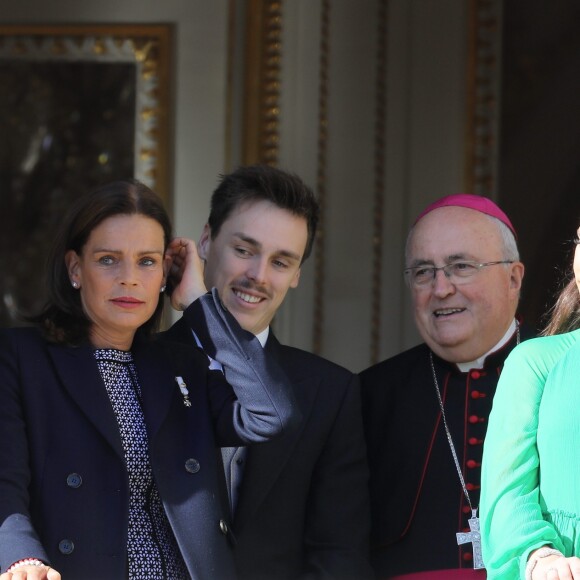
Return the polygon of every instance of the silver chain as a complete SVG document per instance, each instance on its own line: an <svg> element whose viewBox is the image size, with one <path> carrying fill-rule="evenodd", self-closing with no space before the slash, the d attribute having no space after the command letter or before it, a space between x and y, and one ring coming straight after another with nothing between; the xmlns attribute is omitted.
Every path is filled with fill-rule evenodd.
<svg viewBox="0 0 580 580"><path fill-rule="evenodd" d="M440 407L445 430L447 438L455 464L456 468L463 490L465 497L475 517L476 511L473 507L470 498L465 482L457 456L456 451L449 428L447 422L444 407L436 374L434 364L432 352L430 350L429 355L430 364L432 372L434 384L436 391Z"/></svg>

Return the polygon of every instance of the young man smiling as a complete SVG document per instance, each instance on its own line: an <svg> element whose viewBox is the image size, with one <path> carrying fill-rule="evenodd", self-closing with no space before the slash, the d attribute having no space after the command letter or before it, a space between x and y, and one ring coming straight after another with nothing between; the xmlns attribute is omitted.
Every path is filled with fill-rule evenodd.
<svg viewBox="0 0 580 580"><path fill-rule="evenodd" d="M305 253L308 236L306 219L278 206L272 200L251 200L239 202L233 213L220 224L212 228L209 223L205 226L198 245L200 257L205 261L205 279L217 289L224 304L245 329L257 335L267 329L290 288L295 288L299 283L301 262Z"/></svg>
<svg viewBox="0 0 580 580"><path fill-rule="evenodd" d="M296 176L269 166L244 166L223 177L212 197L210 216L198 243L198 254L204 264L205 287L217 289L224 305L245 329L256 335L268 353L290 378L303 420L298 429L276 440L246 449L242 448L224 450L224 465L237 542L233 549L240 580L307 578L363 579L372 577L368 556L369 511L368 498L368 475L360 409L358 378L345 369L310 353L280 344L269 327L288 291L299 284L301 264L311 254L318 218L318 206L312 191ZM168 332L179 340L192 341L194 331L205 349L204 339L181 320ZM227 361L219 361L228 376Z"/></svg>

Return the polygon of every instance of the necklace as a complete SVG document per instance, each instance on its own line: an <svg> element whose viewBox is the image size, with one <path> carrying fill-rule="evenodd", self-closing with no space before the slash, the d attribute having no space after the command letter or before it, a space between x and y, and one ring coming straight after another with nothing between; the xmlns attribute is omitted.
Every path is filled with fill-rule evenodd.
<svg viewBox="0 0 580 580"><path fill-rule="evenodd" d="M471 542L473 549L473 569L485 569L481 548L481 543L480 522L477 513L477 508L473 507L465 482L458 459L456 451L447 422L443 403L434 365L433 355L430 350L429 357L433 380L440 408L446 435L463 491L472 513L472 517L468 520L470 532L460 532L456 534L458 546L460 545ZM520 344L520 335L519 324L516 323L516 346Z"/></svg>

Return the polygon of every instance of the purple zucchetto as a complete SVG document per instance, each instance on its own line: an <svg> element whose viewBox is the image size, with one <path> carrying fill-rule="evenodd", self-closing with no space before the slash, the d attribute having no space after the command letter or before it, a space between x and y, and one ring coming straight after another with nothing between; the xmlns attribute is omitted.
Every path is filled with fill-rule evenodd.
<svg viewBox="0 0 580 580"><path fill-rule="evenodd" d="M473 194L460 193L446 196L439 199L427 206L418 216L413 223L413 226L419 222L424 216L434 210L444 207L456 206L471 209L498 219L509 228L517 240L517 234L514 227L505 212L498 207L491 199Z"/></svg>

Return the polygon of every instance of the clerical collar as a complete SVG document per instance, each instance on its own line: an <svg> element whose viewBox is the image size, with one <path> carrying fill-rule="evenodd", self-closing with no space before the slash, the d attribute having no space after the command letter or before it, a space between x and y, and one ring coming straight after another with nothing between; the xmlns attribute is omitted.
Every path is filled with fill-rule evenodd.
<svg viewBox="0 0 580 580"><path fill-rule="evenodd" d="M473 369L483 369L487 356L503 347L506 343L510 341L517 329L517 321L514 319L506 332L500 341L489 351L482 356L473 361L460 363L455 363L461 372L468 372Z"/></svg>
<svg viewBox="0 0 580 580"><path fill-rule="evenodd" d="M256 335L255 336L264 348L269 335L269 326L262 331Z"/></svg>

